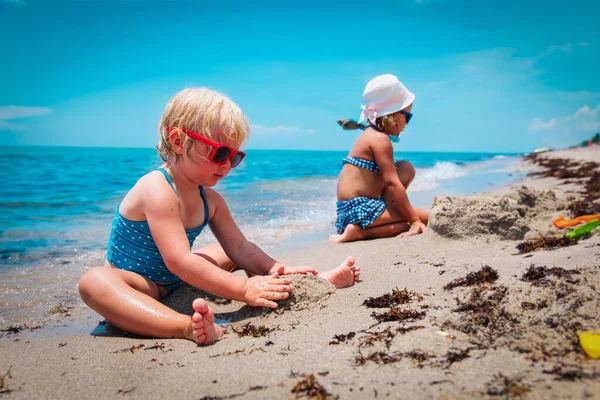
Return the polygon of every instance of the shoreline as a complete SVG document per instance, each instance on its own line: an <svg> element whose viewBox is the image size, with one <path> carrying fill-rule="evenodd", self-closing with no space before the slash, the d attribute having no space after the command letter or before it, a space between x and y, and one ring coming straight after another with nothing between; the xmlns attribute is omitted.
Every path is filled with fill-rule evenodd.
<svg viewBox="0 0 600 400"><path fill-rule="evenodd" d="M467 196L439 196L433 201L431 226L425 234L401 240L392 238L335 245L322 240L286 253L286 263L315 266L322 271L338 264L348 255L353 255L362 269L361 281L355 286L329 293L308 279L304 295L277 312L254 312L238 303L210 302L219 316L233 320L224 338L214 345L201 348L186 340L89 336L102 318L89 309L58 311L59 320L35 331L4 332L0 340L0 376L10 371L2 383L14 398L52 397L89 398L101 392L110 397L126 396L133 398L171 396L175 387L183 397L242 398L294 398L293 389L309 388L343 398L403 397L408 393L417 398L477 398L493 396L535 398L582 398L600 391L600 365L586 357L578 343L575 331L600 328L600 293L600 235L596 233L572 246L520 254L515 245L540 235L560 235L550 223L559 213L568 216L568 210L561 209L566 198L582 188L581 182L564 185L555 178L530 178L491 192ZM407 300L394 315L393 309L365 307L365 301L406 288ZM482 270L487 264L497 272L497 278L480 284L444 289L448 284ZM233 329L248 322L274 329L265 336L238 336ZM197 292L186 288L172 294L174 307L188 308ZM544 278L526 280L531 267L559 268L564 277L545 272ZM585 159L586 150L540 156ZM404 318L383 322L376 319L381 318Z"/></svg>

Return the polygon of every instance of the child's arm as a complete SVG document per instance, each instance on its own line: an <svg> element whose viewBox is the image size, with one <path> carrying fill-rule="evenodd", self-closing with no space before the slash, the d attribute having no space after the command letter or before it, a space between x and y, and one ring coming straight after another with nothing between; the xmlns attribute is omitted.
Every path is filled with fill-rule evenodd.
<svg viewBox="0 0 600 400"><path fill-rule="evenodd" d="M144 197L143 204L144 212L154 239L165 263L172 272L184 281L203 290L223 297L245 302L254 306L278 307L276 303L272 301L286 298L291 290L291 279L278 279L278 272L267 276L248 278L242 277L223 270L199 256L191 252L185 229L181 220L178 200L173 192L157 189L158 184L163 184L154 181L154 186L148 186L146 193L153 193Z"/></svg>
<svg viewBox="0 0 600 400"><path fill-rule="evenodd" d="M247 239L239 229L232 217L228 207L224 199L214 190L207 189L206 192L210 195L209 204L215 204L215 210L209 222L211 230L223 248L228 257L233 261L236 266L243 269L248 272L259 275L265 275L277 272L283 275L298 273L303 274L309 273L316 274L319 272L315 269L310 267L290 267L273 258L266 253L255 244Z"/></svg>
<svg viewBox="0 0 600 400"><path fill-rule="evenodd" d="M381 135L371 143L371 148L377 165L381 172L385 187L387 191L390 195L389 206L399 211L404 218L411 224L411 230L416 227L423 225L411 204L406 193L406 189L401 182L394 162L393 153L393 148L391 143L386 136Z"/></svg>

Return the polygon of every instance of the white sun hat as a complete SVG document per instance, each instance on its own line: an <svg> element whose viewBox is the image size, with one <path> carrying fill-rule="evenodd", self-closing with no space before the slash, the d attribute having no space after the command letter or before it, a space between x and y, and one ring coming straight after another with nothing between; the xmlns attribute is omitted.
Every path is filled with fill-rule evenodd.
<svg viewBox="0 0 600 400"><path fill-rule="evenodd" d="M377 118L399 111L407 107L414 102L415 95L411 92L400 82L396 76L389 74L374 77L366 86L363 95L364 105L361 106L363 110L359 122L367 120L373 124L375 124Z"/></svg>

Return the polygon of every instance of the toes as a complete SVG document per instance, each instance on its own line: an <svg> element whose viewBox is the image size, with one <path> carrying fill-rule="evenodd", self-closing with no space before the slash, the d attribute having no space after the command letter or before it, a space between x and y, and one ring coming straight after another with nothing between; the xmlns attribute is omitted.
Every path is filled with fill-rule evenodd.
<svg viewBox="0 0 600 400"><path fill-rule="evenodd" d="M193 303L192 305L194 310L199 313L201 314L205 314L209 309L208 304L205 299L197 298Z"/></svg>
<svg viewBox="0 0 600 400"><path fill-rule="evenodd" d="M194 324L198 323L202 323L203 319L204 319L202 315L196 312L192 316L192 320Z"/></svg>

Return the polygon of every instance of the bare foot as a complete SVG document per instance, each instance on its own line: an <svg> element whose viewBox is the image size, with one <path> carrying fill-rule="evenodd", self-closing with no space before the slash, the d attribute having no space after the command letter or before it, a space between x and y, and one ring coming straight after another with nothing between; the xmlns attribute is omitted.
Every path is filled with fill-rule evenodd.
<svg viewBox="0 0 600 400"><path fill-rule="evenodd" d="M223 335L223 333L220 327L214 323L214 312L208 305L208 304L204 299L198 298L193 303L194 314L192 316L193 339L199 344L204 345L212 344Z"/></svg>
<svg viewBox="0 0 600 400"><path fill-rule="evenodd" d="M353 286L358 280L360 276L360 267L355 265L355 261L353 257L348 257L341 265L333 269L319 274L318 276L328 280L332 284L337 288L343 288Z"/></svg>
<svg viewBox="0 0 600 400"><path fill-rule="evenodd" d="M360 239L362 235L362 229L359 225L355 224L350 224L346 226L343 234L337 234L329 236L329 241L336 243L348 242L355 241Z"/></svg>

